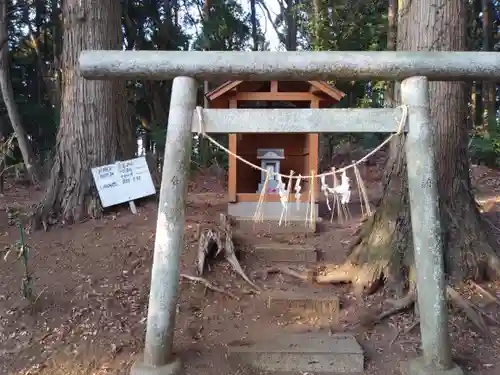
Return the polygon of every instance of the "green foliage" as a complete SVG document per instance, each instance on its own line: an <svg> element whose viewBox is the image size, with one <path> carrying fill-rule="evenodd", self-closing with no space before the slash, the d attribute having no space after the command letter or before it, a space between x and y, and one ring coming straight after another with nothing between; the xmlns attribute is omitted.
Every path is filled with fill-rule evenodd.
<svg viewBox="0 0 500 375"><path fill-rule="evenodd" d="M150 124L149 134L151 138L155 145L156 151L158 154L163 155L165 148L166 135L167 129L165 125L164 124L152 123L154 124Z"/></svg>
<svg viewBox="0 0 500 375"><path fill-rule="evenodd" d="M22 224L18 221L18 227L20 235L20 240L11 245L8 245L4 248L6 252L4 256L4 261L7 261L11 253L16 253L17 255L15 261L21 261L23 268L23 276L21 284L21 292L23 297L28 300L32 303L35 303L38 297L35 298L33 291L33 281L31 273L28 266L28 262L29 254L32 250L31 246L26 245L24 239L24 234Z"/></svg>
<svg viewBox="0 0 500 375"><path fill-rule="evenodd" d="M469 146L469 151L472 162L479 164L484 164L490 167L500 167L500 124L497 120L497 128L492 132L478 132L472 135Z"/></svg>
<svg viewBox="0 0 500 375"><path fill-rule="evenodd" d="M250 49L250 33L251 27L250 14L243 11L242 7L235 0L215 0L210 2L209 14L201 20L201 27L202 31L195 39L193 45L193 49L198 50L218 50L225 51Z"/></svg>
<svg viewBox="0 0 500 375"><path fill-rule="evenodd" d="M381 1L373 0L354 2L347 0L327 0L322 3L325 10L322 12L319 20L315 19L311 1L301 5L302 32L309 44L302 46L306 49L357 51L376 50L385 50L387 45L387 4ZM321 24L320 40L315 40L314 35L319 23Z"/></svg>

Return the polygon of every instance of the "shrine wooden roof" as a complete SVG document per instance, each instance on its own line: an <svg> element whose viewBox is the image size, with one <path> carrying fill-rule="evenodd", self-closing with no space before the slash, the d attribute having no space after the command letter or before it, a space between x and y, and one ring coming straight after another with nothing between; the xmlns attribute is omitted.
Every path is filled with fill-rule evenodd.
<svg viewBox="0 0 500 375"><path fill-rule="evenodd" d="M317 98L331 102L336 102L342 99L345 95L345 93L324 81L263 81L259 82L255 81L228 81L205 94L208 100L212 101L222 97L234 97L240 100L254 100L265 101L280 100L299 101L310 100Z"/></svg>

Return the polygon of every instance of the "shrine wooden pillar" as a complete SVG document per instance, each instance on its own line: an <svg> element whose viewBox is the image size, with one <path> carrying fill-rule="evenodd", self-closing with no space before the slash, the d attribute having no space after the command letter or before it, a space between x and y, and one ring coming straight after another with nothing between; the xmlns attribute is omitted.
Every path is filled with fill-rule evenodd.
<svg viewBox="0 0 500 375"><path fill-rule="evenodd" d="M318 171L319 165L319 133L309 133L308 136L308 148L309 152L308 157L308 167L307 174L310 174L310 171L315 171L315 174L321 173ZM310 103L310 108L315 109L320 108L320 102L319 98L313 98ZM318 194L320 190L320 185L319 182L316 186L316 201L318 201Z"/></svg>
<svg viewBox="0 0 500 375"><path fill-rule="evenodd" d="M238 161L236 157L232 156L229 156L228 164L228 194L229 202L234 203L237 201L237 165ZM238 150L237 151L238 135L236 134L229 134L229 138L228 142L229 144L229 149L232 153L237 154ZM237 106L238 101L232 98L229 102L229 109L236 109L238 105Z"/></svg>

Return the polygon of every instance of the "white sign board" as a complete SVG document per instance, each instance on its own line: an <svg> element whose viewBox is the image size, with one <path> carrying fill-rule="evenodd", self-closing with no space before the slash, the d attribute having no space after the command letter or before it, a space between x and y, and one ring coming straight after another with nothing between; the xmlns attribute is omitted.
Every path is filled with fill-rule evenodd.
<svg viewBox="0 0 500 375"><path fill-rule="evenodd" d="M92 168L92 173L101 201L103 207L107 207L130 201L151 195L156 194L156 192L145 157L137 158L118 162L100 167Z"/></svg>

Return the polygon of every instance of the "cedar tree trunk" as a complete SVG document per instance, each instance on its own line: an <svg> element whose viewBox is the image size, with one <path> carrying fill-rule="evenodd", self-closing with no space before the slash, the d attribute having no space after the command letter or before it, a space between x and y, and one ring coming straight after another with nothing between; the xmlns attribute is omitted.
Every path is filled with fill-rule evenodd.
<svg viewBox="0 0 500 375"><path fill-rule="evenodd" d="M51 221L73 222L88 217L97 217L103 212L91 173L91 168L115 162L117 157L124 152L120 144L119 136L124 134L121 122L125 116L120 110L127 107L126 96L116 91L120 89L124 90L124 85L114 81L94 81L86 80L78 73L78 59L81 51L88 49L122 49L121 15L120 2L111 0L65 0L63 6L64 34L61 66L63 78L63 83L60 126L57 137L57 145L50 178L45 195L34 217L34 225L44 224L45 229Z"/></svg>

